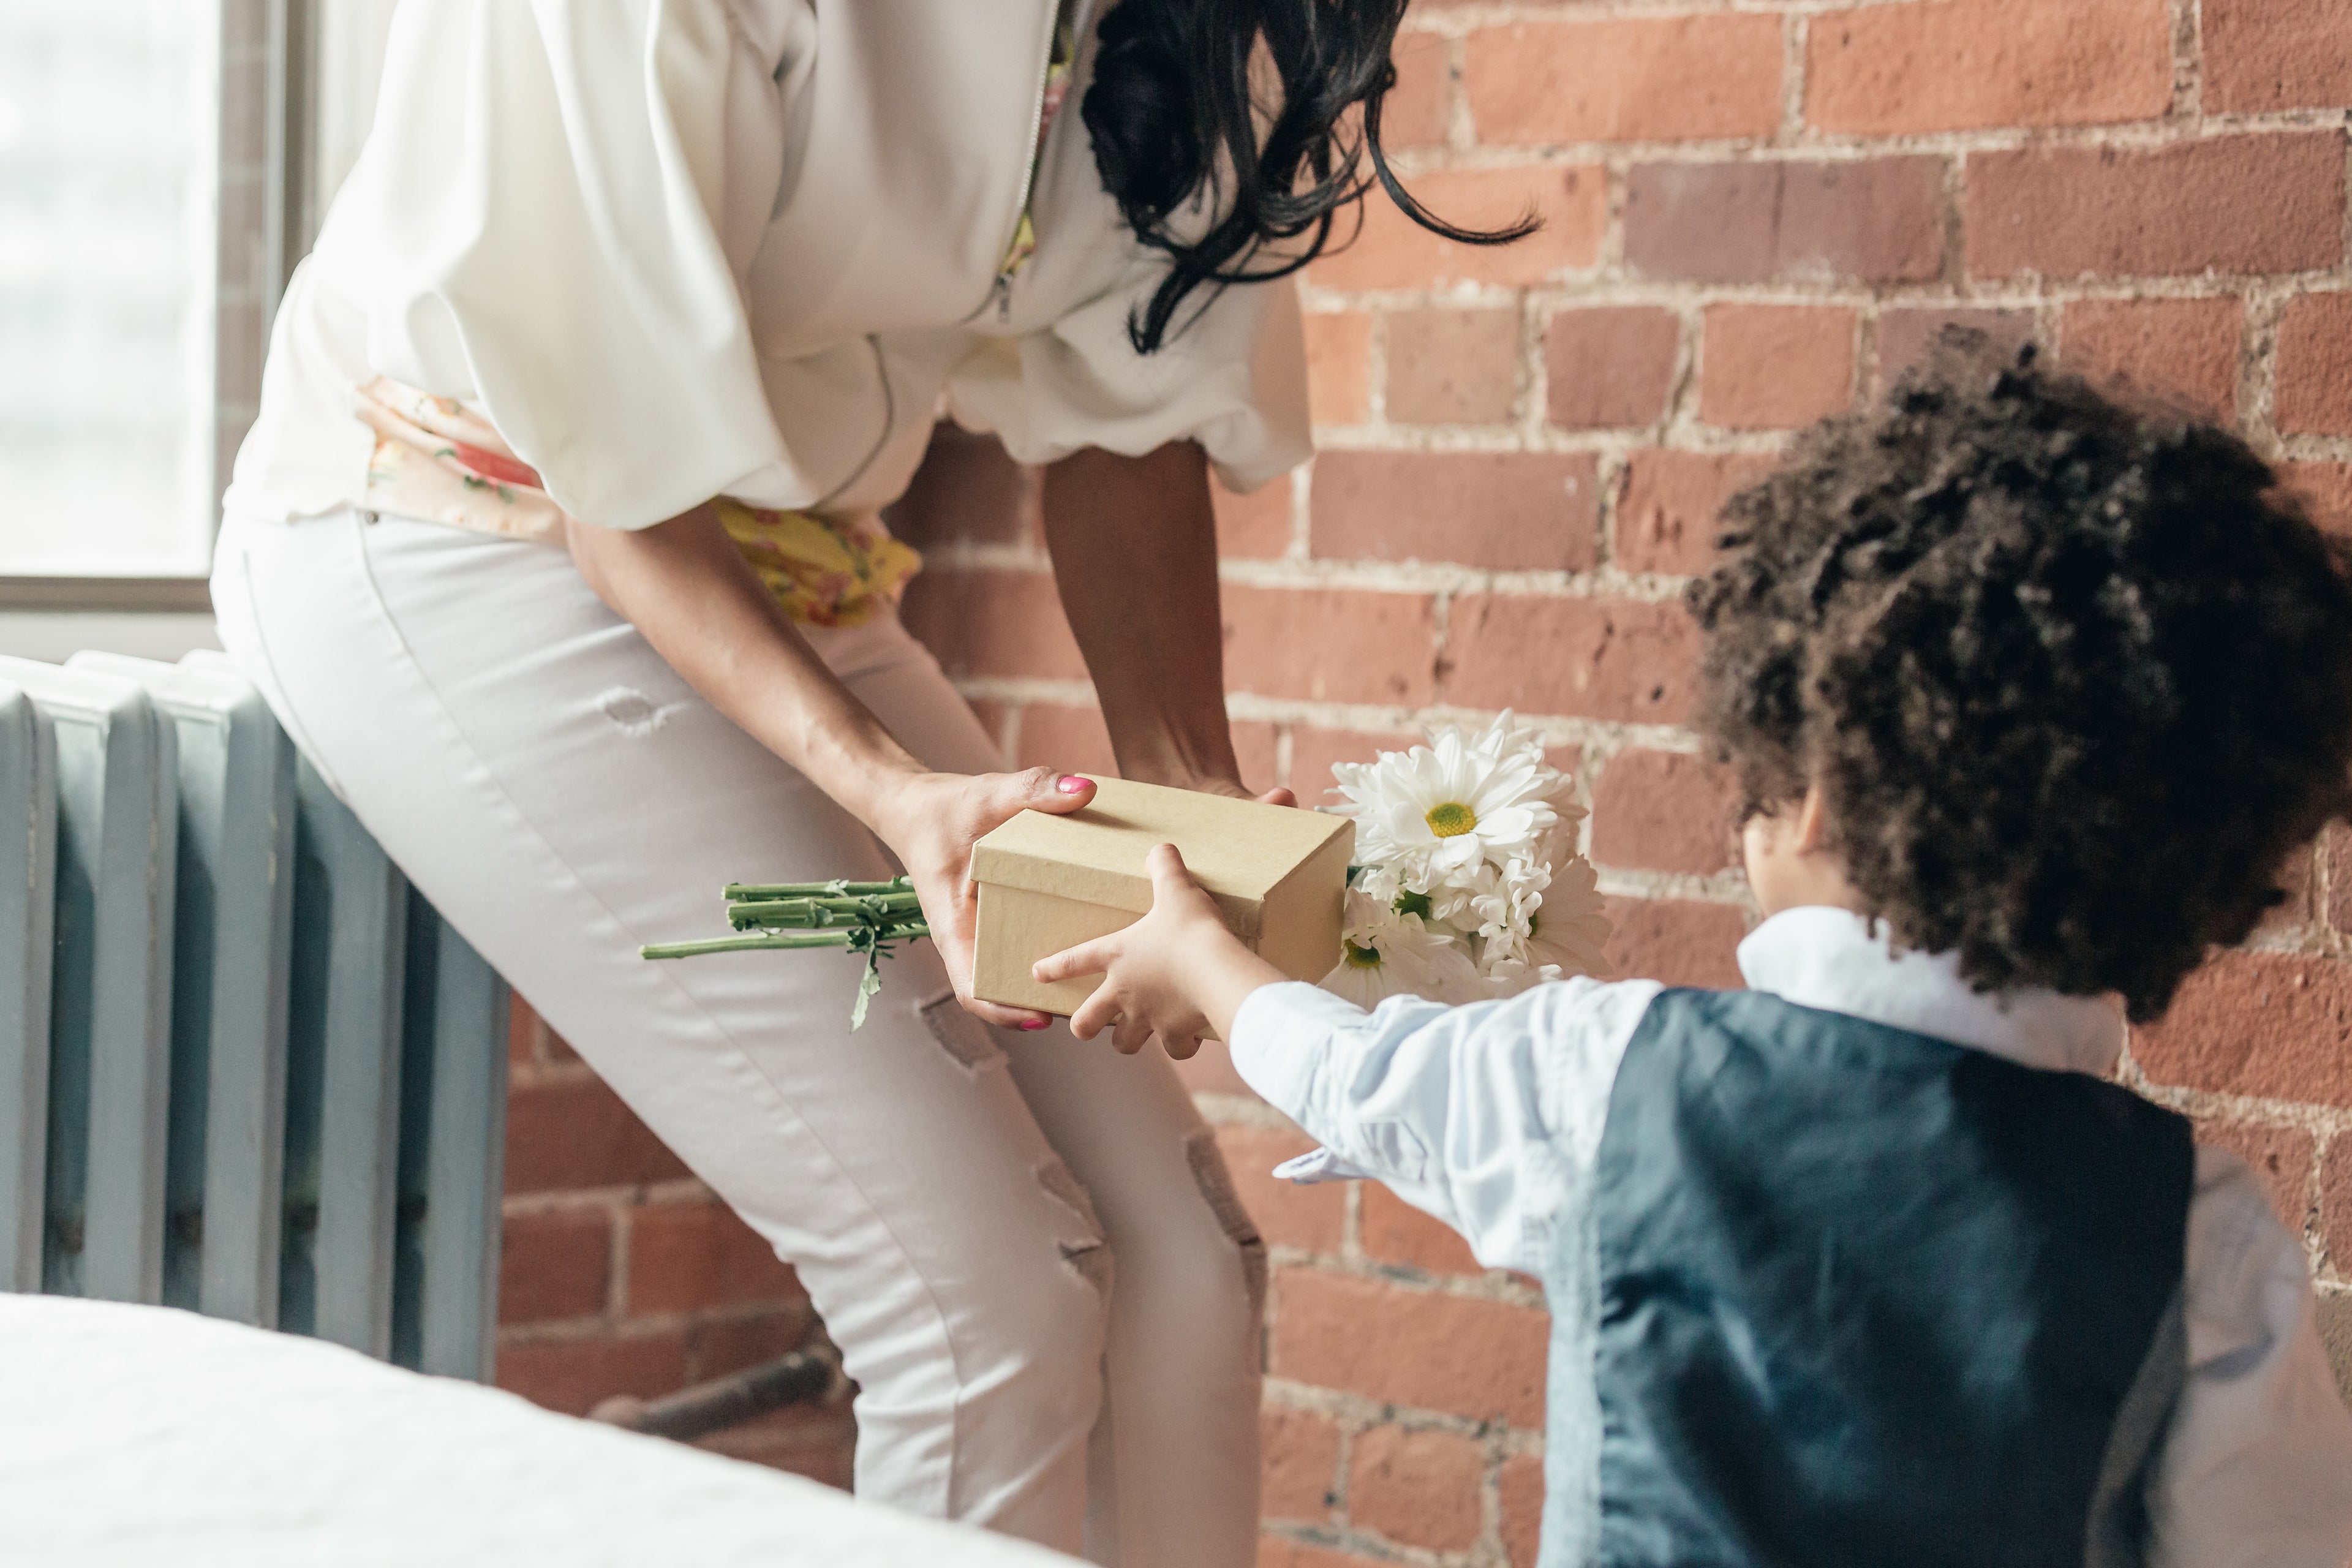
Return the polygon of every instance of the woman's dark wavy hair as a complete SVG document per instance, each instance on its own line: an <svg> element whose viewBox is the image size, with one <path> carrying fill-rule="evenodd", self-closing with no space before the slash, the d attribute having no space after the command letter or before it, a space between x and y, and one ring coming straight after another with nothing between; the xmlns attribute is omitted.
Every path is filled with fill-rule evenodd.
<svg viewBox="0 0 2352 1568"><path fill-rule="evenodd" d="M2175 412L2118 401L2075 377L1955 333L1929 372L1903 383L1881 412L1830 421L1802 437L1786 468L1728 504L1721 562L1688 595L1706 635L1701 724L1739 778L1748 812L1770 811L1822 788L1832 845L1868 908L1906 949L1957 952L1962 974L1983 990L2037 984L2074 994L2120 994L2134 1020L2153 1020L2210 949L2241 941L2274 903L2284 859L2352 801L2352 584L2343 546L2316 529L2236 435Z"/></svg>
<svg viewBox="0 0 2352 1568"><path fill-rule="evenodd" d="M1092 80L1081 107L1100 177L1139 241L1170 258L1170 273L1129 324L1138 352L1153 353L1166 341L1182 302L1198 289L1278 279L1301 269L1328 247L1337 215L1378 184L1414 223L1463 244L1491 245L1517 240L1538 226L1531 215L1496 232L1464 229L1435 216L1409 194L1391 169L1380 138L1383 101L1397 79L1391 52L1407 0L1118 0L1100 20ZM1253 92L1254 57L1262 46L1280 97L1267 103ZM1176 225L1202 197L1213 219L1204 234L1187 239ZM1360 130L1346 122L1360 104Z"/></svg>

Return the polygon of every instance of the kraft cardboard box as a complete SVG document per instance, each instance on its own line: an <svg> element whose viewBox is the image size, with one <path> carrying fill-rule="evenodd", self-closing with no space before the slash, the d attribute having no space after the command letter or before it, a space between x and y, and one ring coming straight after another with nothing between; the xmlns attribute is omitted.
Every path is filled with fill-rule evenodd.
<svg viewBox="0 0 2352 1568"><path fill-rule="evenodd" d="M978 894L974 991L983 1000L1067 1016L1094 991L1099 975L1044 986L1031 977L1031 965L1042 957L1125 927L1149 910L1152 899L1145 857L1160 842L1175 845L1236 936L1276 967L1301 981L1319 981L1339 960L1347 870L1354 846L1354 823L1346 817L1114 779L1097 779L1097 795L1086 810L1062 816L1027 811L978 841L971 866Z"/></svg>

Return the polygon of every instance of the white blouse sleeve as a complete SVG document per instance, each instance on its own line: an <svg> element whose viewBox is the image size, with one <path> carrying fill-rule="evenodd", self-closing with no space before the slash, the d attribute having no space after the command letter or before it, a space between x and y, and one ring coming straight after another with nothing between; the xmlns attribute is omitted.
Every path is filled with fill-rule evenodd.
<svg viewBox="0 0 2352 1568"><path fill-rule="evenodd" d="M432 393L474 400L567 512L595 524L635 529L677 514L787 457L761 384L740 283L775 197L786 131L776 80L783 26L748 0L405 0L396 10L374 129L320 238L320 256L336 291L363 310L371 369Z"/></svg>
<svg viewBox="0 0 2352 1568"><path fill-rule="evenodd" d="M1166 260L1155 254L1139 254L1112 288L1037 331L986 343L950 375L950 411L966 426L994 431L1017 461L1048 463L1087 447L1139 457L1171 441L1198 440L1228 489L1251 490L1304 461L1312 452L1303 331L1294 279L1231 286L1212 297L1205 287L1186 299L1162 348L1139 354L1127 335L1130 314L1148 300L1165 273Z"/></svg>

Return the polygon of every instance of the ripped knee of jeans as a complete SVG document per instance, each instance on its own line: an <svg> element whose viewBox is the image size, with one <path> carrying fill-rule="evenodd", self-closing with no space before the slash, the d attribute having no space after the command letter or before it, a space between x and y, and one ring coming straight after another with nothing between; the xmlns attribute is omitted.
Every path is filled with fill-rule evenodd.
<svg viewBox="0 0 2352 1568"><path fill-rule="evenodd" d="M968 1075L1005 1064L1007 1058L985 1024L963 1007L951 989L916 1005L917 1013L934 1039Z"/></svg>
<svg viewBox="0 0 2352 1568"><path fill-rule="evenodd" d="M1075 1221L1082 1233L1061 1240L1057 1245L1063 1262L1107 1299L1113 1285L1114 1257L1087 1192L1059 1157L1050 1157L1037 1165L1033 1173L1040 1187Z"/></svg>
<svg viewBox="0 0 2352 1568"><path fill-rule="evenodd" d="M1199 1191L1226 1237L1237 1249L1249 1301L1253 1347L1258 1344L1257 1326L1263 1325L1268 1286L1268 1260L1265 1240L1240 1199L1212 1128L1201 1127L1186 1138L1186 1159Z"/></svg>

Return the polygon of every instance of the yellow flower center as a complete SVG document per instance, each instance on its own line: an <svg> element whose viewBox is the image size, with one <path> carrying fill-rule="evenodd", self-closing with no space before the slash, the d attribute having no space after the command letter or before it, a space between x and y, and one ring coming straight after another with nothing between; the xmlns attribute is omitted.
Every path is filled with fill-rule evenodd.
<svg viewBox="0 0 2352 1568"><path fill-rule="evenodd" d="M1382 957L1377 948L1364 947L1349 942L1345 943L1345 962L1349 967L1359 969L1377 969L1382 964Z"/></svg>
<svg viewBox="0 0 2352 1568"><path fill-rule="evenodd" d="M1447 802L1433 806L1425 814L1425 820L1434 835L1442 839L1469 834L1476 827L1478 819L1470 806L1457 802Z"/></svg>

